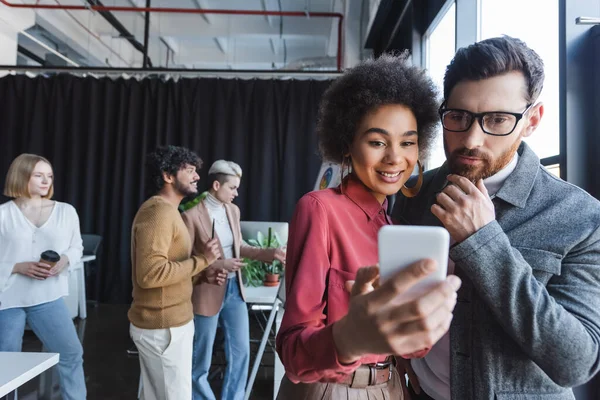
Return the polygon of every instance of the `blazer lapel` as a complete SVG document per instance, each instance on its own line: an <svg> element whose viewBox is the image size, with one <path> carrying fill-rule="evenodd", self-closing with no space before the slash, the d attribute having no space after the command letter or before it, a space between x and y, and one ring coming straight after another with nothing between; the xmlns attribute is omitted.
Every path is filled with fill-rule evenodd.
<svg viewBox="0 0 600 400"><path fill-rule="evenodd" d="M212 238L212 227L213 221L204 203L205 202L200 202L198 207L199 215L199 221L201 228L205 235L206 239L204 242L206 242ZM224 259L224 251L217 233L215 229L215 237L218 241L219 249L221 253L220 259ZM226 213L229 220L231 221L228 210L226 206Z"/></svg>
<svg viewBox="0 0 600 400"><path fill-rule="evenodd" d="M208 239L204 241L207 241L211 239L212 231L212 221L210 217L207 208L202 200L198 205L198 212L199 216L198 221L200 228L204 233L204 235Z"/></svg>

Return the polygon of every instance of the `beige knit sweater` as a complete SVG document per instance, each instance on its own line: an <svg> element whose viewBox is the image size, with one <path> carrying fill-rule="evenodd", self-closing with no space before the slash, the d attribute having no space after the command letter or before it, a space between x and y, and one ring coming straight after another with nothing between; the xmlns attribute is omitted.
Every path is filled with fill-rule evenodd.
<svg viewBox="0 0 600 400"><path fill-rule="evenodd" d="M131 256L132 263L133 299L128 315L130 322L141 329L160 329L181 326L193 319L191 298L192 294L192 277L207 267L208 263L204 256L191 256L191 241L185 225L176 207L171 203L159 196L154 196L142 204L135 217L132 228Z"/></svg>

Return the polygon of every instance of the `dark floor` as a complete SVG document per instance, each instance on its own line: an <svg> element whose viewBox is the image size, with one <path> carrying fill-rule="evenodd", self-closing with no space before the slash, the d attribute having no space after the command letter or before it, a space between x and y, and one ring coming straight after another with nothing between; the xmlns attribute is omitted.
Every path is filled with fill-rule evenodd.
<svg viewBox="0 0 600 400"><path fill-rule="evenodd" d="M88 318L83 321L76 319L75 323L83 334L84 356L84 366L89 400L128 399L136 399L139 379L139 367L137 355L128 355L127 349L135 349L128 334L129 324L127 317L128 305L117 305L101 304L96 307L88 307ZM273 399L273 350L268 345L255 381L251 399L264 400ZM54 386L52 400L60 399L57 389L57 380L56 373L46 372L43 378L38 377L19 388L19 400L33 400L40 399L40 380L54 375ZM221 371L225 364L224 354L220 345L218 334L213 355L213 365L211 369L211 383L218 399L222 375ZM259 313L251 312L250 318L252 365L262 332L259 324L264 322L264 316ZM23 351L41 351L41 343L31 331L26 331L24 339Z"/></svg>

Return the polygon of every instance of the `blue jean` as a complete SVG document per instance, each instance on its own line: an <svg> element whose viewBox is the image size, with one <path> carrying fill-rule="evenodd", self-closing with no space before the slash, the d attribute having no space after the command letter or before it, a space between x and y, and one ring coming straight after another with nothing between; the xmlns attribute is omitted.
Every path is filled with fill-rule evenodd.
<svg viewBox="0 0 600 400"><path fill-rule="evenodd" d="M26 321L48 351L61 354L58 366L60 385L63 400L81 400L86 399L86 388L83 367L83 349L78 337L72 320L63 299L60 299L34 306L0 310L0 351L21 352Z"/></svg>
<svg viewBox="0 0 600 400"><path fill-rule="evenodd" d="M240 294L240 289L237 277L227 280L227 286L223 303L219 312L214 316L208 317L200 315L194 315L195 329L193 355L192 380L193 400L216 400L208 381L208 376L212 358L212 351L218 324L222 327L225 341L225 353L227 364L224 377L221 399L226 400L234 400L243 399L247 380L250 354L249 343L249 323L247 306Z"/></svg>

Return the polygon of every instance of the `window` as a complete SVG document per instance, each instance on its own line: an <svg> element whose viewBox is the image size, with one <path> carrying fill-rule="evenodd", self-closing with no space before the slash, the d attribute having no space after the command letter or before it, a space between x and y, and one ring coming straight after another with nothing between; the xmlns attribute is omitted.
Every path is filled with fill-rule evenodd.
<svg viewBox="0 0 600 400"><path fill-rule="evenodd" d="M546 169L551 173L557 177L560 177L560 165L558 164L554 164L552 165L546 166Z"/></svg>
<svg viewBox="0 0 600 400"><path fill-rule="evenodd" d="M559 124L559 31L558 0L481 0L480 17L480 24L481 40L505 34L523 40L526 44L537 52L544 61L545 76L544 87L539 100L544 103L545 112L539 127L526 141L541 159L557 155L560 153Z"/></svg>
<svg viewBox="0 0 600 400"><path fill-rule="evenodd" d="M456 29L456 12L455 3L453 2L447 2L429 28L424 37L425 51L425 60L424 65L433 81L437 85L440 92L440 97L443 96L443 82L445 69L455 55ZM426 169L436 168L443 164L445 157L443 146L441 127L438 138L431 151L428 159L426 163Z"/></svg>

